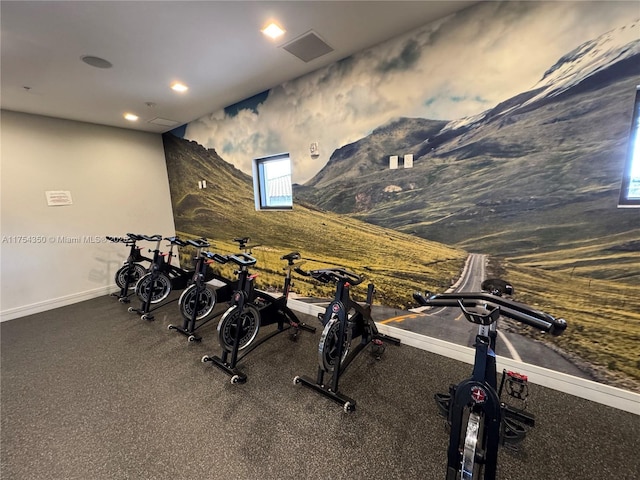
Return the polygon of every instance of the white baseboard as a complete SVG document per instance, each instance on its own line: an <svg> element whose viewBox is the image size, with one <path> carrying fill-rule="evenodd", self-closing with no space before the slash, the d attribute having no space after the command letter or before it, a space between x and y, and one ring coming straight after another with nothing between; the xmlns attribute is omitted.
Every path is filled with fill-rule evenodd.
<svg viewBox="0 0 640 480"><path fill-rule="evenodd" d="M0 322L10 320L46 311L109 294L117 290L116 284L104 286L90 290L43 301L31 304L0 311Z"/></svg>
<svg viewBox="0 0 640 480"><path fill-rule="evenodd" d="M640 395L626 390L606 385L526 363L499 357L497 365L499 371L503 369L514 370L526 375L531 383L536 384L635 414L640 415ZM399 338L403 344L470 364L474 363L475 353L474 349L383 324L377 323L379 332L388 335ZM296 311L314 316L324 312L325 308L289 298L288 303L290 308Z"/></svg>

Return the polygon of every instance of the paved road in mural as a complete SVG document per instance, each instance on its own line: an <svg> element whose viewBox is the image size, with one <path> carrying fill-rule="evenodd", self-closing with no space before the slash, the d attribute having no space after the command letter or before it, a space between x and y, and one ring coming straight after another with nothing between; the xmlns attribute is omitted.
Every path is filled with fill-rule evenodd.
<svg viewBox="0 0 640 480"><path fill-rule="evenodd" d="M400 318L389 324L418 333L469 346L473 345L478 327L466 321L460 311L456 308L443 307L439 308L429 307L416 316L412 316L404 320ZM496 352L499 356L509 358L580 377L590 378L572 363L551 349L548 345L502 328L498 330L498 336ZM460 280L451 291L458 292L475 292L482 291L480 287L483 280L487 278L485 266L487 260L485 255L471 254L469 260ZM518 287L514 286L516 295Z"/></svg>
<svg viewBox="0 0 640 480"><path fill-rule="evenodd" d="M466 344L460 340L468 337L467 346L472 346L478 328L466 321L457 309L447 308L434 308L418 313L410 314L405 317L397 318L393 321L386 324L417 333L459 344ZM496 352L499 357L510 358L534 365L583 378L592 379L589 375L583 372L571 362L553 350L548 345L534 339L522 336L516 333L508 332L499 329Z"/></svg>
<svg viewBox="0 0 640 480"><path fill-rule="evenodd" d="M477 333L477 326L467 322L458 308L444 307L421 307L411 311L404 311L376 305L373 309L373 317L377 322L453 343L472 347ZM549 346L537 340L507 330L503 321L502 328L498 330L498 338L496 352L498 356L508 358L579 377L588 379L592 378ZM456 292L481 292L481 283L486 277L486 255L471 254L461 278L449 291ZM319 306L326 306L328 301L321 299L306 299Z"/></svg>
<svg viewBox="0 0 640 480"><path fill-rule="evenodd" d="M417 309L413 315L400 316L381 322L407 330L436 338L471 347L475 341L477 330L476 326L468 322L457 308L443 307L425 307ZM539 341L508 330L503 322L498 331L498 337L496 351L497 355L584 378L591 379L591 377L546 344ZM485 267L487 260L486 255L476 254L471 254L460 279L452 288L452 292L481 292L481 282L487 278ZM518 286L513 286L517 296Z"/></svg>

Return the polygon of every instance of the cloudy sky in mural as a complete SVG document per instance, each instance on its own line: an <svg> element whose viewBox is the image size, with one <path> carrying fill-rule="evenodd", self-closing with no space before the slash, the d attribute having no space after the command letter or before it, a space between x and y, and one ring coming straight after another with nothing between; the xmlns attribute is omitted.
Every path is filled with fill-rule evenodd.
<svg viewBox="0 0 640 480"><path fill-rule="evenodd" d="M486 3L434 23L305 76L281 85L237 108L222 110L190 123L187 127L185 137L217 151L222 158L250 175L252 158L289 151L294 162L293 181L301 184L313 177L325 164L334 150L365 136L374 129L398 117L418 117L443 120L454 120L478 114L515 95L531 89L557 60L583 43L627 23L638 15L637 3L633 2L517 2L505 4ZM309 150L311 142L318 142L320 157L312 160Z"/></svg>

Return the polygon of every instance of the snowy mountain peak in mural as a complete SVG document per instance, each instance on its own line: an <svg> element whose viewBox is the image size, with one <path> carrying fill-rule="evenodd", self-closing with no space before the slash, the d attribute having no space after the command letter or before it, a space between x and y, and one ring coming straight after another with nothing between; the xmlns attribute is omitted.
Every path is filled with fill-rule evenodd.
<svg viewBox="0 0 640 480"><path fill-rule="evenodd" d="M587 41L562 57L551 67L544 74L540 81L529 91L513 99L477 115L454 120L450 122L444 127L443 131L467 127L484 119L488 116L502 115L542 100L557 96L616 65L624 67L630 62L639 62L636 56L640 55L640 19L629 24L610 31L593 40Z"/></svg>
<svg viewBox="0 0 640 480"><path fill-rule="evenodd" d="M544 88L541 92L527 103L534 101L543 96L555 96L578 84L589 77L608 68L612 65L640 54L640 19L632 23L606 33L591 41L586 42L564 56L546 72L540 82L533 89Z"/></svg>

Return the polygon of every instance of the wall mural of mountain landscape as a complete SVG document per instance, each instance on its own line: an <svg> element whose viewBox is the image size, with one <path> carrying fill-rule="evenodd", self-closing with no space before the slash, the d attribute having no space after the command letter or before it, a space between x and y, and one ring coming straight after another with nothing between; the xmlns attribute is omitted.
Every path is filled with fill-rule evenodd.
<svg viewBox="0 0 640 480"><path fill-rule="evenodd" d="M183 139L166 133L164 141L176 226L182 234L208 236L222 249L231 249L233 236L249 235L261 246L255 249L266 284L279 284L278 256L292 249L300 250L312 266L341 265L366 274L377 286L376 301L395 308L411 307L411 293L417 289L443 290L455 281L469 252L489 257L489 274L507 278L516 287L516 298L569 320L567 334L544 342L596 380L640 392L640 210L616 209L636 84L640 84L640 18L633 2L485 2L187 125ZM289 212L258 212L254 211L250 159L287 151L294 162L294 210ZM389 155L413 155L413 168L389 169ZM301 295L330 295L299 278L296 285ZM316 141L322 154L318 160L309 156L309 144ZM202 178L209 182L206 191L195 188Z"/></svg>

